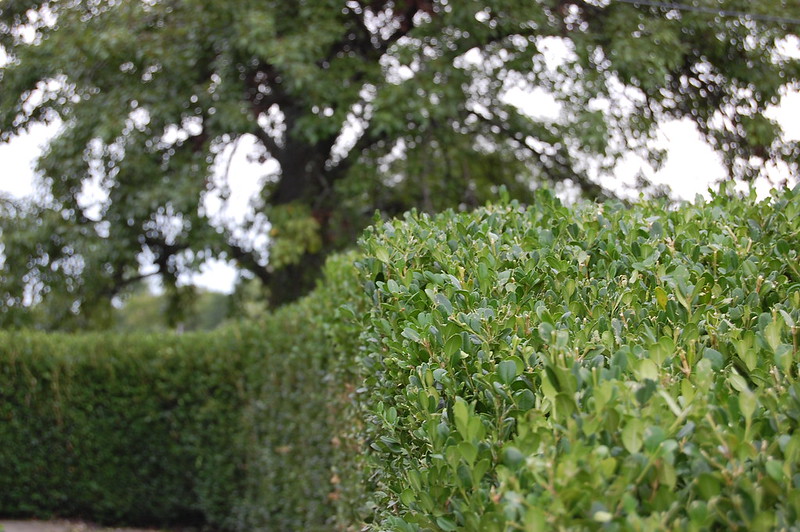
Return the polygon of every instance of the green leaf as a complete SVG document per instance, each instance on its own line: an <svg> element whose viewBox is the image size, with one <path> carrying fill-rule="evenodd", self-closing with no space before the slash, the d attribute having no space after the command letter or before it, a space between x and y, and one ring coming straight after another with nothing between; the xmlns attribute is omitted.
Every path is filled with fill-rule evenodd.
<svg viewBox="0 0 800 532"><path fill-rule="evenodd" d="M387 281L387 287L390 293L395 294L397 294L400 290L399 286L397 282L391 279Z"/></svg>
<svg viewBox="0 0 800 532"><path fill-rule="evenodd" d="M468 434L469 412L467 404L460 396L453 405L453 412L457 429L463 438L467 439Z"/></svg>
<svg viewBox="0 0 800 532"><path fill-rule="evenodd" d="M698 501L696 500L691 503L689 507L689 515L691 520L694 525L699 526L703 525L707 522L709 515L707 504L705 501Z"/></svg>
<svg viewBox="0 0 800 532"><path fill-rule="evenodd" d="M503 463L510 468L513 469L517 468L525 459L525 455L517 448L513 446L508 446L503 449Z"/></svg>
<svg viewBox="0 0 800 532"><path fill-rule="evenodd" d="M509 384L516 378L517 374L517 366L515 362L511 360L504 360L499 363L497 367L498 374L502 383Z"/></svg>
<svg viewBox="0 0 800 532"><path fill-rule="evenodd" d="M628 452L632 454L636 453L641 449L643 442L641 432L642 434L642 426L640 420L632 419L626 422L621 434L623 445Z"/></svg>
<svg viewBox="0 0 800 532"><path fill-rule="evenodd" d="M706 348L703 354L703 358L711 362L711 368L715 371L721 370L724 364L724 358L722 354L718 351L714 349L710 348Z"/></svg>
<svg viewBox="0 0 800 532"><path fill-rule="evenodd" d="M456 354L460 352L462 345L462 338L458 335L454 335L448 339L444 347L445 355L449 358Z"/></svg>
<svg viewBox="0 0 800 532"><path fill-rule="evenodd" d="M554 330L555 330L551 323L543 322L539 324L538 329L540 336L542 340L548 343L552 342L552 338Z"/></svg>
<svg viewBox="0 0 800 532"><path fill-rule="evenodd" d="M448 315L452 314L453 310L453 306L449 300L445 295L441 293L437 293L435 297L436 302L445 312Z"/></svg>
<svg viewBox="0 0 800 532"><path fill-rule="evenodd" d="M491 463L488 459L484 458L477 463L472 470L472 481L474 485L478 485L482 480L491 466Z"/></svg>
<svg viewBox="0 0 800 532"><path fill-rule="evenodd" d="M464 441L458 444L458 450L462 458L466 461L468 465L472 466L477 458L478 451L474 444L470 442Z"/></svg>
<svg viewBox="0 0 800 532"><path fill-rule="evenodd" d="M721 488L721 483L715 475L710 473L701 473L696 480L699 493L704 500L711 500L720 494Z"/></svg>
<svg viewBox="0 0 800 532"><path fill-rule="evenodd" d="M547 522L547 517L543 509L534 506L530 506L525 514L524 522L526 531L535 532L546 532L550 530L550 528Z"/></svg>
<svg viewBox="0 0 800 532"><path fill-rule="evenodd" d="M524 389L514 393L513 397L517 408L524 411L529 410L535 406L536 402L535 396L532 391L528 389Z"/></svg>
<svg viewBox="0 0 800 532"><path fill-rule="evenodd" d="M777 349L781 342L781 338L782 324L779 320L773 319L767 326L764 331L765 337L769 345L773 351L777 351Z"/></svg>
<svg viewBox="0 0 800 532"><path fill-rule="evenodd" d="M666 309L667 302L668 298L666 292L659 286L655 288L655 293L658 305L663 309Z"/></svg>
<svg viewBox="0 0 800 532"><path fill-rule="evenodd" d="M467 440L477 440L482 439L485 433L485 430L480 418L476 416L471 416L468 423L467 432Z"/></svg>
<svg viewBox="0 0 800 532"><path fill-rule="evenodd" d="M765 468L768 475L777 481L782 481L784 477L783 464L777 460L771 459L766 462Z"/></svg>
<svg viewBox="0 0 800 532"><path fill-rule="evenodd" d="M452 519L442 516L436 518L436 522L440 529L446 532L456 531L458 528L457 524Z"/></svg>
<svg viewBox="0 0 800 532"><path fill-rule="evenodd" d="M789 313L782 309L780 309L780 313L784 320L786 324L790 329L794 329L796 327L794 321Z"/></svg>
<svg viewBox="0 0 800 532"><path fill-rule="evenodd" d="M389 252L384 246L380 246L375 249L374 254L377 259L387 265L390 261Z"/></svg>
<svg viewBox="0 0 800 532"><path fill-rule="evenodd" d="M742 376L735 372L733 372L729 375L728 380L731 385L737 392L743 393L750 392L749 387L746 380Z"/></svg>
<svg viewBox="0 0 800 532"><path fill-rule="evenodd" d="M635 391L635 396L640 406L644 406L657 390L656 382L650 379L645 379L645 382Z"/></svg>
<svg viewBox="0 0 800 532"><path fill-rule="evenodd" d="M421 342L421 337L417 331L410 327L406 327L401 334L404 337L414 342Z"/></svg>
<svg viewBox="0 0 800 532"><path fill-rule="evenodd" d="M577 406L573 397L569 394L561 392L556 395L556 409L558 417L562 421L571 416L576 410Z"/></svg>
<svg viewBox="0 0 800 532"><path fill-rule="evenodd" d="M757 399L754 393L745 388L746 389L741 390L738 399L739 407L747 422L750 423L757 406Z"/></svg>
<svg viewBox="0 0 800 532"><path fill-rule="evenodd" d="M416 498L413 490L409 489L405 489L400 496L401 501L404 505L409 506L415 502Z"/></svg>

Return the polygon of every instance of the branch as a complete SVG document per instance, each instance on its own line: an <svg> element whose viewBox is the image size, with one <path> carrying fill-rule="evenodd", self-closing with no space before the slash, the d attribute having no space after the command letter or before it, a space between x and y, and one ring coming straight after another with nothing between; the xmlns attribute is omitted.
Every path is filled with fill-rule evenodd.
<svg viewBox="0 0 800 532"><path fill-rule="evenodd" d="M233 258L243 267L258 277L265 286L269 286L272 276L270 272L265 267L258 263L252 251L248 251L236 244L231 242L227 242L227 245Z"/></svg>
<svg viewBox="0 0 800 532"><path fill-rule="evenodd" d="M110 299L116 297L122 290L131 285L148 278L160 274L160 269L149 273L140 273L131 277L125 278L123 268L115 264L113 274L110 280L110 285L100 291L94 299Z"/></svg>
<svg viewBox="0 0 800 532"><path fill-rule="evenodd" d="M533 135L527 135L520 131L511 130L503 121L487 117L479 113L472 113L482 121L490 125L498 127L521 147L525 149L533 155L540 164L540 168L544 171L553 182L562 182L568 179L575 181L582 190L594 198L608 197L607 191L600 185L593 182L584 176L578 175L571 166L557 160L552 161L559 167L559 172L545 161L545 155L528 144L527 137Z"/></svg>
<svg viewBox="0 0 800 532"><path fill-rule="evenodd" d="M253 131L253 135L257 137L258 139L271 154L273 158L278 159L284 150L269 134L256 124L256 126Z"/></svg>
<svg viewBox="0 0 800 532"><path fill-rule="evenodd" d="M368 123L361 137L357 140L355 144L330 172L332 182L341 178L345 174L347 170L353 166L358 158L363 152L372 148L381 142L390 140L388 134L384 132L376 136L371 134L369 125Z"/></svg>

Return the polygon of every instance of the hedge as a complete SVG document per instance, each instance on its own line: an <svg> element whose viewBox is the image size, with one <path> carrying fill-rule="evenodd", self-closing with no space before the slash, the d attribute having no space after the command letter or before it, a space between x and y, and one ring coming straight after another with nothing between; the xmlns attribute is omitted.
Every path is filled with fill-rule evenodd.
<svg viewBox="0 0 800 532"><path fill-rule="evenodd" d="M366 516L372 530L432 530L752 530L795 529L800 521L800 400L798 336L800 317L800 186L758 202L723 191L709 202L675 207L658 201L629 207L613 202L566 207L545 190L528 209L513 202L468 213L415 214L374 227L361 242L368 256L358 263L373 302L364 338L362 407L367 415L365 429L371 449L370 472L374 516Z"/></svg>
<svg viewBox="0 0 800 532"><path fill-rule="evenodd" d="M613 202L566 207L545 190L529 208L510 201L470 213L416 214L376 225L361 239L362 254L336 257L327 265L325 280L312 295L253 324L240 324L207 334L137 336L0 333L0 515L81 517L113 524L195 524L212 530L509 530L792 529L800 519L800 399L798 337L800 318L800 188L776 193L763 203L722 192L709 202L677 206L656 202L628 206Z"/></svg>
<svg viewBox="0 0 800 532"><path fill-rule="evenodd" d="M56 334L0 332L0 515L8 517L81 517L105 524L152 525L195 525L216 530L329 530L334 517L337 486L330 482L335 449L331 442L342 419L341 406L327 398L335 392L345 401L340 384L332 381L334 348L342 353L357 335L342 334L322 323L321 316L336 314L334 293L355 287L352 259L339 258L328 263L327 270L338 281L298 303L279 310L261 323L241 324L210 333L178 335Z"/></svg>
<svg viewBox="0 0 800 532"><path fill-rule="evenodd" d="M198 522L205 513L214 521L231 503L229 498L242 490L237 485L244 469L241 448L245 443L242 412L247 405L246 358L241 350L227 351L232 339L219 335L129 337L109 335L47 335L36 333L2 333L0 403L0 511L8 516L37 515L89 516L103 522L125 521L135 523Z"/></svg>

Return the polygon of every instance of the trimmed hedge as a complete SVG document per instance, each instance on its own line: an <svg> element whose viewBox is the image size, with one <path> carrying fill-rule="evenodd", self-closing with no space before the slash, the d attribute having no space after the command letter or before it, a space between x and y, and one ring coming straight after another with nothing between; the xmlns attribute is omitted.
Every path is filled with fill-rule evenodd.
<svg viewBox="0 0 800 532"><path fill-rule="evenodd" d="M800 521L800 401L798 334L800 315L800 186L759 202L719 194L711 202L674 208L656 201L627 208L618 203L584 204L568 209L546 191L539 194L535 206L525 209L513 202L468 214L410 215L369 230L362 243L368 256L359 263L373 302L365 339L363 408L369 413L365 427L373 453L369 472L375 480L373 530L592 530L753 530L794 529Z"/></svg>
<svg viewBox="0 0 800 532"><path fill-rule="evenodd" d="M209 333L178 335L53 334L0 332L0 514L9 517L81 517L108 524L193 524L217 530L331 530L337 487L330 482L334 448L330 443L342 419L342 406L327 398L337 392L344 402L339 384L331 379L334 348L343 352L358 335L336 334L348 328L323 325L322 316L335 314L336 294L356 287L351 257L330 260L326 272L338 282L269 316L263 323L240 325Z"/></svg>
<svg viewBox="0 0 800 532"><path fill-rule="evenodd" d="M249 364L242 350L228 348L238 342L232 333L178 336L48 335L37 333L1 333L0 338L3 353L0 374L0 512L9 516L39 515L88 516L102 522L161 523L197 523L207 516L210 521L223 520L237 493L241 493L240 481L244 470L242 446L247 442L242 412L247 408L248 386L245 369Z"/></svg>
<svg viewBox="0 0 800 532"><path fill-rule="evenodd" d="M674 208L662 203L564 206L544 190L527 210L514 202L465 214L413 215L369 229L362 242L364 256L348 255L329 260L324 281L313 294L255 324L242 324L206 334L139 336L0 333L0 515L80 517L107 523L150 524L193 523L216 530L510 530L593 529L622 530L791 529L800 519L800 399L798 337L800 318L800 187L760 202L719 194L711 202Z"/></svg>

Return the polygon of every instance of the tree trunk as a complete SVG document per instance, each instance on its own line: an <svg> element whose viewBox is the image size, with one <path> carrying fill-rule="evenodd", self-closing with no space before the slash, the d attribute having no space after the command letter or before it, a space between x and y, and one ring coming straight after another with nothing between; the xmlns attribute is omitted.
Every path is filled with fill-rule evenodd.
<svg viewBox="0 0 800 532"><path fill-rule="evenodd" d="M281 178L275 191L269 200L270 205L276 206L296 203L312 207L312 214L319 224L322 246L320 252L303 254L298 262L272 271L267 286L270 293L270 303L273 308L293 301L304 295L314 288L327 255L334 249L335 244L329 230L328 223L330 207L333 172L325 165L335 138L324 140L312 145L301 139L293 138L292 133L295 121L300 113L295 110L289 109L285 111L287 130L286 143L279 154L274 154L281 167Z"/></svg>

